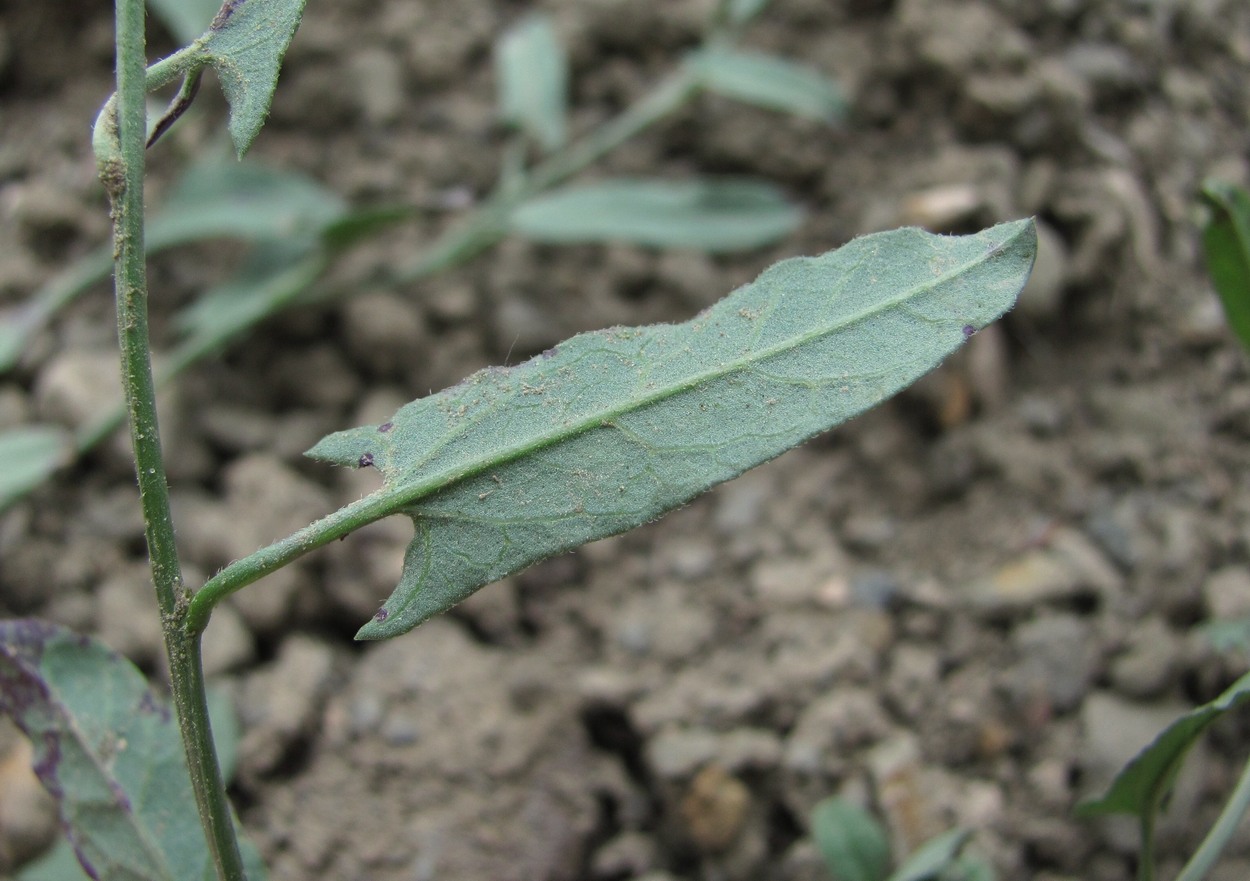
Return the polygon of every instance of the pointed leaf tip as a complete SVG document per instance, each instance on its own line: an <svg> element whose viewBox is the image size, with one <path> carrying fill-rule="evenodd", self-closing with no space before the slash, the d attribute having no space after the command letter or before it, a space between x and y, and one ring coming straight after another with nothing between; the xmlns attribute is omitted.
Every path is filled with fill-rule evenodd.
<svg viewBox="0 0 1250 881"><path fill-rule="evenodd" d="M361 628L358 639L396 636L458 603L480 587L551 555L649 522L707 490L876 405L929 371L979 329L1011 308L1031 269L1036 239L1031 221L1018 221L969 236L943 238L914 228L866 236L819 257L786 259L685 324L614 328L576 336L516 367L481 370L452 388L404 406L389 422L330 435L310 451L318 458L357 467L365 453L384 479L373 509L407 514L415 526L399 585L378 614Z"/></svg>
<svg viewBox="0 0 1250 881"><path fill-rule="evenodd" d="M197 45L200 56L216 70L230 108L228 127L237 152L240 157L250 148L266 119L276 87L281 63L303 15L306 0L225 0L206 32Z"/></svg>

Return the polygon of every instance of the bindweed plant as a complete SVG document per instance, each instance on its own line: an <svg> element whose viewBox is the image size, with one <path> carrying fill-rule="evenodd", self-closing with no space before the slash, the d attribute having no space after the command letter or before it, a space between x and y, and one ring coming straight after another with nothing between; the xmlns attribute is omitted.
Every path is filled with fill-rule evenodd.
<svg viewBox="0 0 1250 881"><path fill-rule="evenodd" d="M123 383L152 576L167 652L173 711L168 710L129 663L89 639L36 619L0 623L0 706L32 740L40 779L57 800L66 836L83 871L96 879L259 879L265 875L255 850L240 841L224 787L201 665L201 635L220 600L315 549L386 516L407 516L414 528L399 584L357 637L376 640L405 633L496 579L588 541L632 529L879 403L923 375L1012 306L1034 262L1035 234L1031 221L1006 222L975 235L942 238L913 228L866 236L821 256L782 261L684 324L612 328L573 337L517 366L479 371L448 390L413 401L384 422L330 434L308 451L312 458L338 466L374 469L382 479L378 490L223 569L194 590L183 582L165 473L148 330L144 195L145 151L191 102L204 70L214 69L229 104L229 131L239 155L250 147L266 117L282 58L303 14L303 0L226 0L203 35L172 56L146 66L143 0L116 0L117 90L97 119L93 142L114 223L114 273ZM793 212L752 183L672 185L620 181L547 192L556 183L706 86L772 106L820 115L813 80L777 60L738 51L730 38L765 5L761 0L728 0L720 5L715 38L683 63L678 74L623 117L577 141L569 141L557 92L563 77L542 20L529 20L500 45L500 67L548 65L522 89L504 89L504 115L548 155L527 169L519 152L498 192L432 252L396 273L410 279L476 252L513 230L547 242L623 235L635 241L695 245L759 242L793 226ZM294 234L296 282L271 300L220 300L196 314L239 330L309 285L307 266L318 266L326 239L349 238L374 221L327 216L309 235L318 243L309 253ZM149 92L178 84L168 111L149 128L144 107ZM50 440L32 434L22 441L33 451Z"/></svg>
<svg viewBox="0 0 1250 881"><path fill-rule="evenodd" d="M845 109L837 86L819 72L778 57L740 50L735 44L762 4L723 7L708 25L703 45L683 58L672 73L613 120L579 138L570 138L567 122L568 63L551 19L535 12L500 37L495 48L500 120L516 133L504 155L494 192L405 265L383 268L360 284L405 284L428 277L474 257L510 235L548 243L612 241L719 252L750 249L776 241L797 228L803 213L774 186L756 179L693 178L676 181L634 178L565 185L569 178L670 115L705 91L829 125L840 119ZM163 205L145 219L145 248L151 254L205 239L229 238L249 243L250 251L235 275L200 296L176 318L181 340L164 359L157 383L167 381L274 314L296 304L350 294L351 282L332 287L326 280L329 269L384 228L409 221L426 211L415 205L350 206L324 187L295 173L208 154L193 161ZM219 36L196 42L218 7L164 0L148 0L170 30L192 45L149 70L149 87L184 80L169 107L150 116L148 142L161 138L188 109L205 65L218 70L232 102L231 133L237 144L249 143L265 114L250 105L268 96L257 84L276 82L277 60L247 71L233 59L230 39ZM13 503L61 467L109 436L125 419L120 401L116 408L73 433L45 424L0 433L0 510ZM112 246L104 246L44 285L24 307L0 318L0 375L16 366L29 341L64 307L112 271ZM288 38L297 17L276 23L275 43ZM536 165L525 167L531 152L540 158Z"/></svg>

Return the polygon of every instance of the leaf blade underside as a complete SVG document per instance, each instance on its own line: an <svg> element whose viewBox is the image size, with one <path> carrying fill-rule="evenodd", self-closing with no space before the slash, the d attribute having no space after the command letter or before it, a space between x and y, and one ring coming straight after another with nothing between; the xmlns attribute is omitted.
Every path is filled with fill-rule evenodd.
<svg viewBox="0 0 1250 881"><path fill-rule="evenodd" d="M199 881L213 876L213 862L201 829L176 721L171 711L152 693L140 672L128 661L97 642L51 623L32 619L0 620L0 714L10 715L35 748L35 772L57 802L61 824L84 871L98 881ZM266 877L257 853L246 841L240 841L249 876L257 881Z"/></svg>
<svg viewBox="0 0 1250 881"><path fill-rule="evenodd" d="M973 236L941 238L913 228L866 236L821 257L784 260L689 322L643 328L616 328L579 335L515 368L483 370L444 392L411 402L383 426L366 426L329 435L308 452L311 457L347 466L373 465L382 473L388 511L410 515L416 527L398 588L356 638L373 639L398 635L463 600L476 589L553 554L642 524L886 399L934 367L973 333L1009 310L1028 275L1035 251L1034 225L1028 220L1003 224Z"/></svg>

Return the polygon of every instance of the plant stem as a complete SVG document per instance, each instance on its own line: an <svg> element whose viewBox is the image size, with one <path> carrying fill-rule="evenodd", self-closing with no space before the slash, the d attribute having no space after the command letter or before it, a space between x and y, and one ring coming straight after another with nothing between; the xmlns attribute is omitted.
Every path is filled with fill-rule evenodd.
<svg viewBox="0 0 1250 881"><path fill-rule="evenodd" d="M211 578L191 598L185 626L189 633L199 633L206 627L213 607L228 595L283 567L298 558L393 512L395 507L394 500L376 492L342 508L287 537L227 566Z"/></svg>
<svg viewBox="0 0 1250 881"><path fill-rule="evenodd" d="M1216 821L1199 847L1177 877L1176 881L1201 881L1215 864L1224 848L1235 833L1250 806L1250 760L1241 773L1237 784Z"/></svg>
<svg viewBox="0 0 1250 881"><path fill-rule="evenodd" d="M144 192L147 83L144 34L145 16L144 0L116 0L117 79L116 115L106 106L96 132L96 145L101 177L110 196L114 226L115 280L122 374L151 568L166 644L174 700L196 800L220 881L246 881L211 733L206 703L198 637L183 628L189 598L183 584L175 540L158 428L148 329L144 234Z"/></svg>

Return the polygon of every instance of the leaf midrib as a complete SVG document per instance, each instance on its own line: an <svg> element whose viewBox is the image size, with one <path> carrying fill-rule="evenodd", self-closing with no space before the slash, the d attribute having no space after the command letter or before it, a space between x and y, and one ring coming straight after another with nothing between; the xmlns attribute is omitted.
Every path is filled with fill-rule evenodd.
<svg viewBox="0 0 1250 881"><path fill-rule="evenodd" d="M842 331L921 295L1005 253L1021 234L1017 231L984 252L977 260L967 261L927 282L912 287L845 318L835 324L789 338L779 344L762 351L751 350L750 355L693 375L689 378L630 401L628 406L607 407L580 420L554 430L540 433L530 440L474 457L459 467L451 467L405 485L388 488L385 484L375 495L393 511L411 507L427 496L482 474L493 468L509 464L532 453L560 444L601 427L611 427L615 419L745 369L751 364L764 362L817 340ZM474 426L468 425L428 451L431 455L454 440L465 436ZM842 284L833 293L839 292L850 281L854 268L846 272ZM689 325L700 319L695 317L676 326ZM483 413L483 419L494 411ZM937 319L921 319L932 323Z"/></svg>

